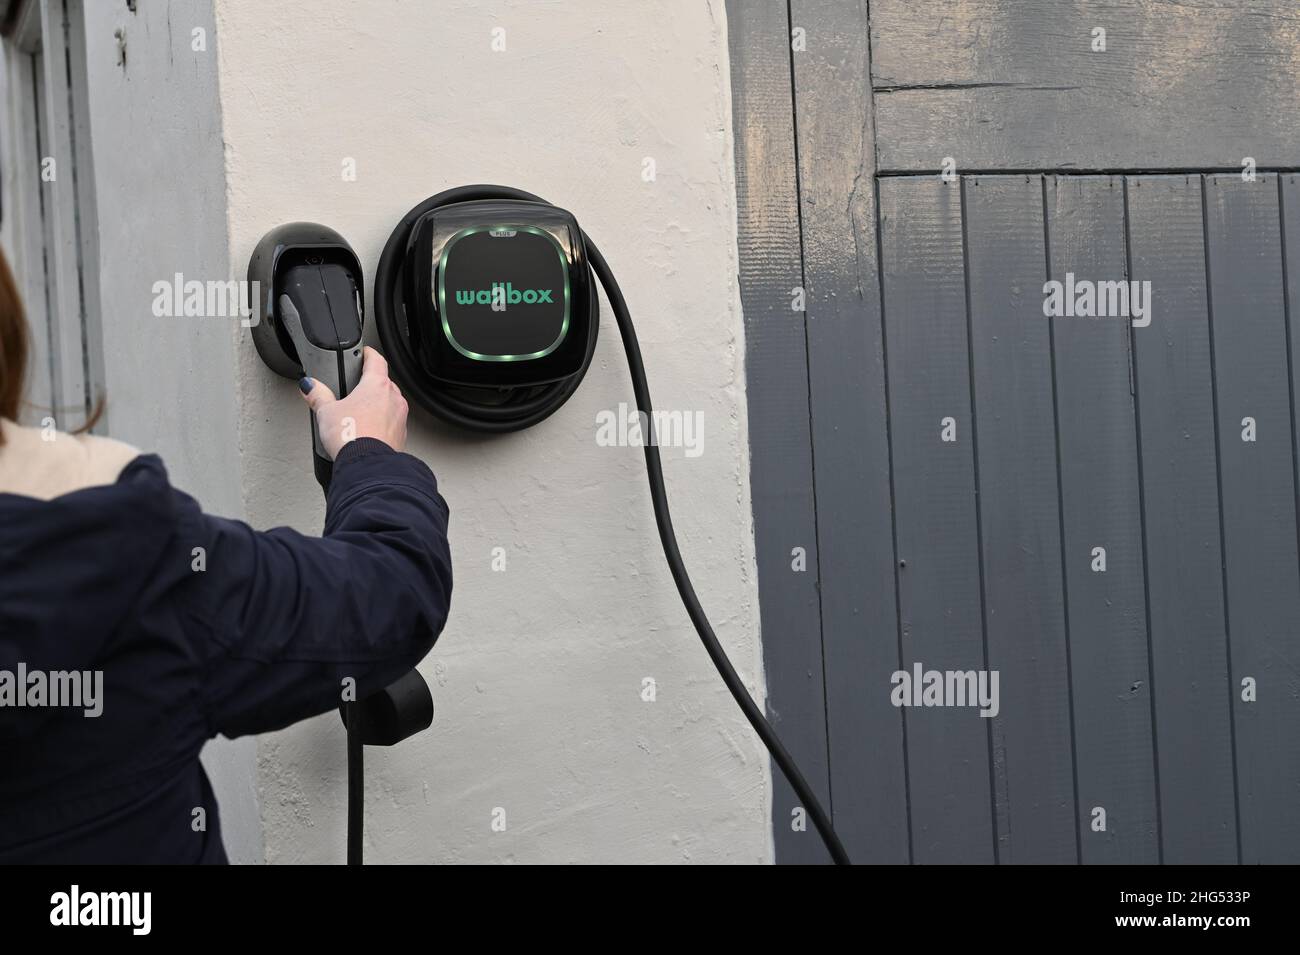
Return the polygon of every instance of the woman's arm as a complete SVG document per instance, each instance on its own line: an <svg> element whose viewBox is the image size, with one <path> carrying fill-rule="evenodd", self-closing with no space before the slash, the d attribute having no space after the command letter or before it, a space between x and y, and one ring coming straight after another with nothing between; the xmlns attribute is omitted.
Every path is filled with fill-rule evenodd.
<svg viewBox="0 0 1300 955"><path fill-rule="evenodd" d="M339 450L328 496L324 537L312 539L285 527L258 533L242 523L197 514L195 531L206 540L206 579L196 582L209 641L204 651L206 671L202 696L211 732L230 737L273 730L339 706L347 680L354 680L357 700L397 679L426 655L446 622L452 586L451 562L446 536L448 512L431 471L420 461L371 438L358 438Z"/></svg>

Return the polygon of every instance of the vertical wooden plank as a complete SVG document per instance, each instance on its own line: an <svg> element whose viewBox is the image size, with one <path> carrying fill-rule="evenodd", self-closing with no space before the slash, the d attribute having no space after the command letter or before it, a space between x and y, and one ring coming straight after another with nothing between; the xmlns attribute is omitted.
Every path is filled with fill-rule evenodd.
<svg viewBox="0 0 1300 955"><path fill-rule="evenodd" d="M1297 498L1297 517L1300 521L1300 408L1296 402L1300 389L1300 174L1289 173L1278 177L1284 276L1284 302L1287 314L1287 334L1289 346L1291 400L1293 481ZM1293 634L1288 650L1283 651L1289 661L1292 689L1289 708L1282 716L1294 726L1297 697L1294 678L1297 671L1297 653ZM1293 745L1284 758L1282 778L1293 782L1300 778L1296 763L1300 756L1300 748ZM1300 860L1300 846L1294 838L1279 848L1278 856L1292 863ZM1297 527L1297 546L1300 551L1300 523ZM1234 694L1240 694L1234 682ZM1294 787L1291 791L1294 806Z"/></svg>
<svg viewBox="0 0 1300 955"><path fill-rule="evenodd" d="M43 39L45 156L54 160L54 177L41 183L46 199L44 210L49 232L47 263L50 292L50 323L54 365L55 417L62 429L81 424L88 407L84 336L84 317L78 276L79 262L69 100L64 0L40 0Z"/></svg>
<svg viewBox="0 0 1300 955"><path fill-rule="evenodd" d="M787 8L781 0L729 1L727 7L732 76L741 296L746 334L746 375L756 553L769 718L821 799L829 804L824 685L817 579L819 554L816 533L804 315L791 309L793 290L803 285ZM793 790L773 767L773 812L777 858L783 862L829 861L815 828L792 830ZM806 570L795 570L795 549L806 555Z"/></svg>
<svg viewBox="0 0 1300 955"><path fill-rule="evenodd" d="M1068 657L1063 598L1050 326L1042 307L1046 269L1041 176L970 177L964 182L971 348L989 667L1000 674L1001 708L992 725L999 861L1005 863L1072 863L1077 861Z"/></svg>
<svg viewBox="0 0 1300 955"><path fill-rule="evenodd" d="M1300 854L1300 745L1297 741L1300 713L1300 577L1297 558L1294 458L1277 178L1270 173L1249 184L1236 175L1204 177L1205 237L1208 254L1210 314L1217 408L1224 553L1237 761L1242 863L1294 862ZM1255 701L1243 700L1243 680L1255 681ZM1254 441L1249 438L1247 418L1253 421Z"/></svg>
<svg viewBox="0 0 1300 955"><path fill-rule="evenodd" d="M1297 403L1297 397L1300 393L1300 172L1278 175L1279 201L1284 278L1284 302L1287 318L1287 336L1289 347L1289 358L1293 451L1293 479L1297 501L1297 548L1300 552L1300 407ZM1293 846L1288 859L1292 862L1300 861L1300 850ZM1240 692L1234 686L1234 699Z"/></svg>
<svg viewBox="0 0 1300 955"><path fill-rule="evenodd" d="M876 252L872 102L867 83L845 84L844 76L868 76L866 3L835 0L793 0L792 21L806 31L806 47L794 55L813 442L832 801L836 828L855 862L905 862L909 861L902 714L889 700L890 676L899 667L888 441ZM846 113L860 121L844 123Z"/></svg>
<svg viewBox="0 0 1300 955"><path fill-rule="evenodd" d="M1157 810L1134 407L1130 387L1129 327L1124 318L1052 317L1057 409L1067 617L1070 643L1081 862L1129 863L1158 861ZM1126 279L1126 263L1122 180L1116 177L1053 177L1045 181L1051 279L1058 281L1118 282ZM1097 829L1103 811L1106 831Z"/></svg>
<svg viewBox="0 0 1300 955"><path fill-rule="evenodd" d="M1237 862L1237 828L1219 524L1218 487L1200 180L1197 176L1133 177L1126 181L1131 279L1151 283L1151 324L1132 329L1141 462L1152 668L1160 797L1162 857L1169 864Z"/></svg>
<svg viewBox="0 0 1300 955"><path fill-rule="evenodd" d="M35 425L52 413L54 399L43 247L44 233L40 171L41 148L39 114L42 102L41 79L43 73L38 54L34 55L14 46L7 50L6 64L9 78L9 100L14 120L12 127L15 139L9 151L13 165L6 173L6 185L12 185L6 210L13 242L11 263L23 300L31 335L31 348L26 386L26 405L18 418L22 423Z"/></svg>
<svg viewBox="0 0 1300 955"><path fill-rule="evenodd" d="M102 309L99 276L99 232L88 92L85 0L64 0L67 20L66 50L69 72L70 152L75 210L76 265L82 310L85 386L89 410L105 393ZM107 403L94 429L98 433L108 433L111 412Z"/></svg>
<svg viewBox="0 0 1300 955"><path fill-rule="evenodd" d="M960 187L934 178L880 180L881 271L893 455L902 669L981 671L986 665L983 642L963 255ZM994 862L987 722L974 707L915 707L905 712L913 858L918 863ZM943 440L947 429L956 440Z"/></svg>

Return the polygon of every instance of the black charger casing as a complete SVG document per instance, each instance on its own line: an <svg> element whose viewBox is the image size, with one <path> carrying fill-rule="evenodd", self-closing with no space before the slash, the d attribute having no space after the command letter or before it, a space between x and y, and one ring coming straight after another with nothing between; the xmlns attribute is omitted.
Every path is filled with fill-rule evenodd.
<svg viewBox="0 0 1300 955"><path fill-rule="evenodd" d="M404 293L410 348L426 375L448 386L523 388L551 383L576 375L584 367L590 324L599 313L582 232L573 214L545 203L516 200L476 200L446 205L426 212L412 226L405 257Z"/></svg>
<svg viewBox="0 0 1300 955"><path fill-rule="evenodd" d="M339 347L360 345L360 327L364 309L363 301L364 275L359 259L347 241L336 231L324 225L308 222L289 222L276 227L267 232L256 245L250 258L247 274L250 287L259 289L256 318L251 330L257 352L267 366L282 377L296 380L304 374L304 363L280 313L279 296L295 269L302 266L340 265L349 273L356 298L356 335L337 343ZM330 386L337 392L337 383L329 381Z"/></svg>

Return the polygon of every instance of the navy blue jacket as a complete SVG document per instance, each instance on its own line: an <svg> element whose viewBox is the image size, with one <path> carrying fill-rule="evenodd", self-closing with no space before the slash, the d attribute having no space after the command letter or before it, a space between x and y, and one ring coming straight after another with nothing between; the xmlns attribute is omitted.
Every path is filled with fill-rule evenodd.
<svg viewBox="0 0 1300 955"><path fill-rule="evenodd" d="M361 698L393 681L426 656L446 621L453 579L446 535L448 511L428 466L371 438L346 444L335 462L323 538L307 537L285 527L259 533L240 522L207 516L193 499L171 487L161 461L151 454L136 458L113 485L89 488L47 501L0 493L0 671L103 671L102 716L87 717L82 709L0 706L0 862L90 862L184 863L225 862L216 802L198 757L206 739L267 732L339 707L344 678L355 678ZM195 831L198 808L206 813L206 831Z"/></svg>

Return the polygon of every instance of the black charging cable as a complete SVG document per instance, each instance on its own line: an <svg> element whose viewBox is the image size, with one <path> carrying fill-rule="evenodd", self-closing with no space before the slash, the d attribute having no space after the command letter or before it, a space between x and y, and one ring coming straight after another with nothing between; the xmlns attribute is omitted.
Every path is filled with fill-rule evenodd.
<svg viewBox="0 0 1300 955"><path fill-rule="evenodd" d="M363 764L364 744L360 724L362 715L361 704L357 702L348 702L344 708L346 728L347 796L347 865L363 865L364 789L364 769Z"/></svg>
<svg viewBox="0 0 1300 955"><path fill-rule="evenodd" d="M396 319L408 320L402 298L400 266L414 222L431 209L455 202L489 199L509 199L545 203L539 196L508 187L481 185L460 187L433 196L416 206L398 225L384 249L375 277L375 312L386 359L396 367L402 384L420 390L425 399L451 422L469 430L496 432L517 430L539 422L559 407L576 389L594 353L598 318L595 308L583 370L571 378L530 392L512 406L510 395L482 395L476 398L470 389L453 397L424 385L414 356L396 326ZM683 604L712 662L740 708L799 798L837 865L852 864L847 853L812 788L745 687L718 640L694 590L679 549L671 519L657 441L644 441L644 453L652 503L662 548ZM648 427L652 429L654 418L647 379L636 333L622 291L599 249L584 232L589 261L612 306L624 346L637 407Z"/></svg>
<svg viewBox="0 0 1300 955"><path fill-rule="evenodd" d="M646 441L644 451L652 503L662 548L682 602L708 654L733 697L806 808L836 864L847 865L851 862L826 813L793 759L748 692L719 642L695 592L680 553L668 506L659 450L656 442ZM637 406L649 428L653 429L654 420L646 375L634 327L621 291L606 261L596 246L587 238L588 256L613 308L625 350Z"/></svg>

